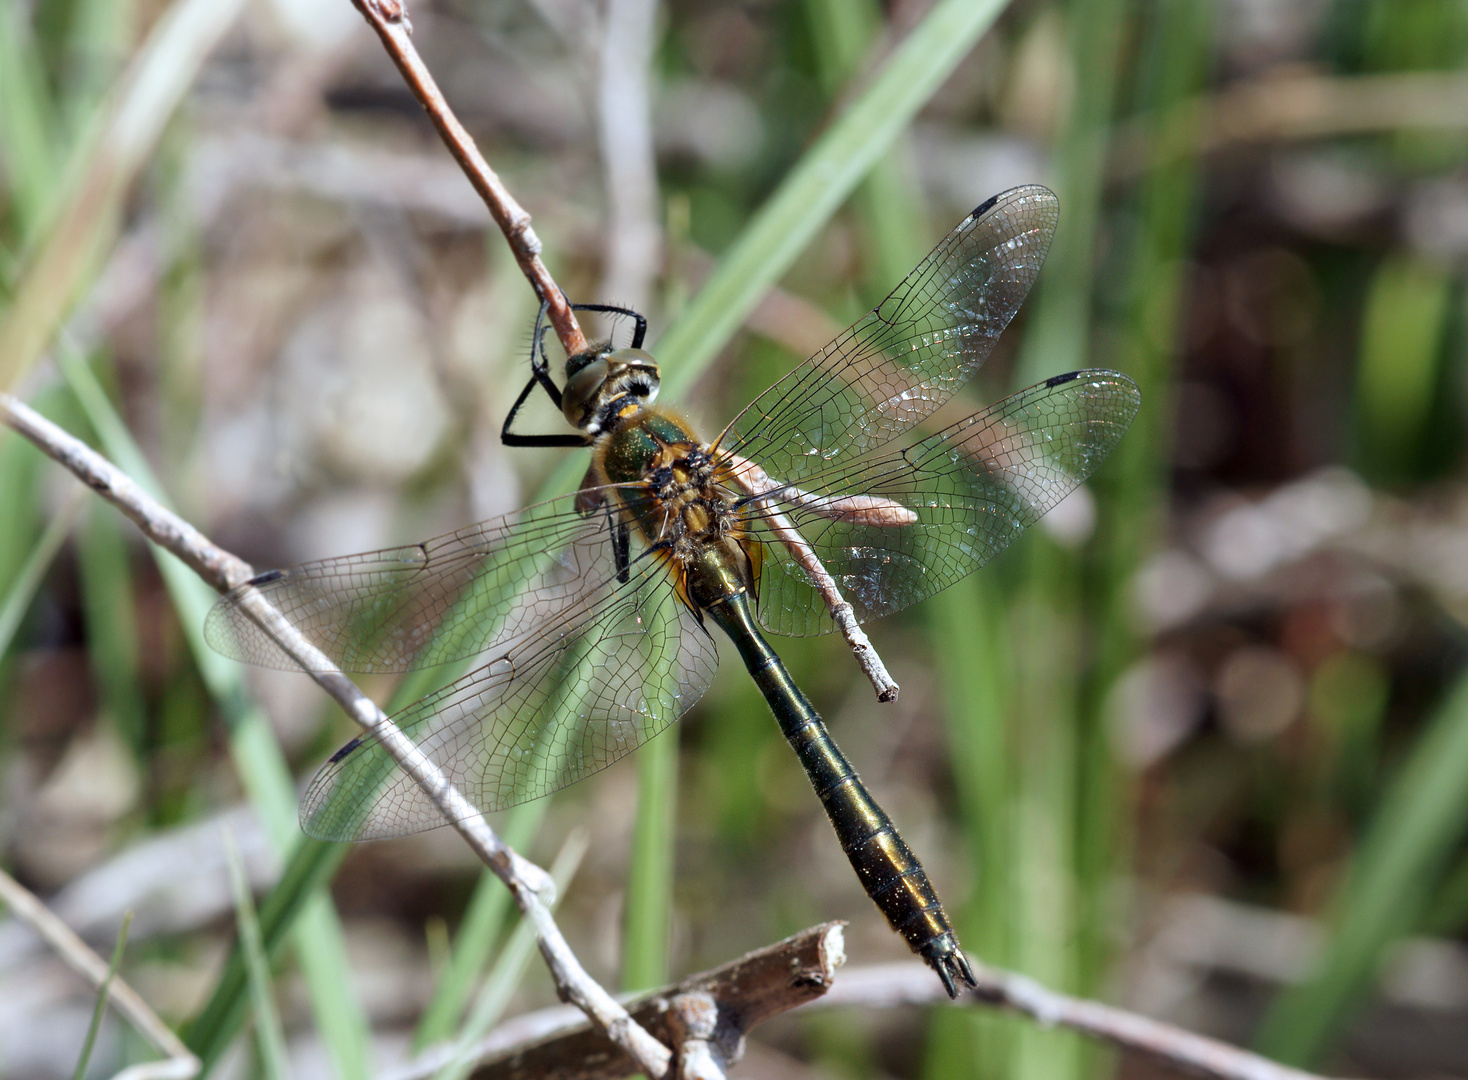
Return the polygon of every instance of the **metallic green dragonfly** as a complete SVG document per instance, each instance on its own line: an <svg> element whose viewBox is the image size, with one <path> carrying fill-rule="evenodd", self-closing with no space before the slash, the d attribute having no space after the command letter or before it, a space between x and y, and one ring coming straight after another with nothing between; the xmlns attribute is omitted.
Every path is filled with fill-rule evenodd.
<svg viewBox="0 0 1468 1080"><path fill-rule="evenodd" d="M647 323L636 313L593 305L637 320L631 348L597 347L569 357L562 387L551 378L537 327L530 378L504 425L506 444L589 446L591 465L581 491L415 545L313 562L263 574L220 600L205 625L209 642L226 655L266 666L297 666L244 609L251 590L269 602L335 664L351 672L401 671L475 658L473 670L393 718L481 812L497 811L576 782L637 748L686 712L710 685L718 661L711 623L733 642L808 774L858 877L892 926L936 971L950 995L974 978L928 875L843 755L763 634L815 635L892 613L939 591L984 564L1092 473L1121 439L1140 406L1139 390L1124 374L1094 369L1056 376L927 437L902 439L970 379L1026 297L1048 250L1059 214L1053 193L1031 185L994 196L969 215L871 312L756 398L710 443L656 405L658 365L641 347ZM302 800L302 827L320 839L365 839L404 835L444 824L440 812L377 744L365 736L348 742L318 773ZM542 435L513 434L510 423L539 386L576 430Z"/></svg>

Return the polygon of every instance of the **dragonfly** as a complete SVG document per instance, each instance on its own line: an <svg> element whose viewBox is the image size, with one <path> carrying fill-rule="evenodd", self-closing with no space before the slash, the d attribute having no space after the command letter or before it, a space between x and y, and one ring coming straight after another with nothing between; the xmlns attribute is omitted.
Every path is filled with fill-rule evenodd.
<svg viewBox="0 0 1468 1080"><path fill-rule="evenodd" d="M630 348L605 342L568 357L560 386L552 376L539 322L532 336L530 377L504 422L505 444L589 446L590 464L581 490L417 544L311 562L261 574L221 598L206 620L206 638L218 651L242 661L290 669L298 665L249 613L251 594L268 602L344 672L397 672L472 659L471 670L392 718L480 812L495 812L573 784L637 749L689 710L709 686L717 667L716 628L737 651L806 772L863 887L897 933L935 971L950 997L976 980L924 868L835 742L765 635L860 634L860 625L929 597L983 565L1091 475L1121 439L1141 405L1137 385L1123 373L1098 369L1060 374L929 435L914 430L971 379L1025 299L1044 261L1058 222L1058 199L1042 186L1023 186L990 198L962 220L884 300L824 348L761 393L709 443L673 412L657 405L659 365L643 347L647 324L639 313L607 305L575 305L636 320ZM301 822L308 835L332 841L397 837L445 824L443 814L372 738L359 735L329 759L302 796ZM560 411L572 430L529 435L510 430L521 408L539 388Z"/></svg>

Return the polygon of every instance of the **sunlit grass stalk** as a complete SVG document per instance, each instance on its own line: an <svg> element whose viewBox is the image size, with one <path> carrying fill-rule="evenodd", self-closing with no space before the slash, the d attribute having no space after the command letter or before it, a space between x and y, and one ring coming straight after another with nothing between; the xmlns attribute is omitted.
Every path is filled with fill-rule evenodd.
<svg viewBox="0 0 1468 1080"><path fill-rule="evenodd" d="M638 810L634 829L624 907L621 986L624 991L641 991L667 982L674 879L679 760L677 732L665 732L640 749L638 757Z"/></svg>
<svg viewBox="0 0 1468 1080"><path fill-rule="evenodd" d="M85 1077L107 1007L109 990L121 965L132 920L131 910L124 913L106 975L97 991L97 999L73 1075L73 1080L81 1080Z"/></svg>
<svg viewBox="0 0 1468 1080"><path fill-rule="evenodd" d="M419 1049L449 1037L458 1023L476 981L492 953L511 906L510 893L493 873L486 869L481 874L453 942L449 960L415 1032L414 1046ZM507 814L502 826L502 834L509 845L522 852L527 849L545 815L550 800L541 799L515 807Z"/></svg>
<svg viewBox="0 0 1468 1080"><path fill-rule="evenodd" d="M1093 989L1096 973L1082 969L1082 933L1095 923L1090 910L1104 901L1081 877L1081 867L1109 860L1087 847L1106 844L1105 832L1084 829L1082 795L1104 783L1093 774L1112 769L1108 754L1087 753L1087 730L1095 725L1081 698L1082 645L1090 613L1084 606L1076 555L1058 547L1037 528L1018 555L1027 570L1005 619L1011 652L1006 665L1013 683L1010 698L1014 772L1007 817L1014 831L1007 849L1013 860L1006 870L1015 917L1009 962L1049 984L1077 993ZM1054 184L1062 206L1059 228L1033 302L1015 381L1023 387L1052 374L1092 365L1093 301L1104 164L1115 104L1126 6L1117 0L1075 0L1065 12L1072 85L1056 144ZM1082 1043L1072 1035L1026 1027L1018 1030L1007 1074L1024 1079L1077 1077L1098 1067L1086 1064ZM1116 808L1106 805L1100 811L1111 820Z"/></svg>
<svg viewBox="0 0 1468 1080"><path fill-rule="evenodd" d="M954 789L973 874L968 897L955 918L963 947L986 963L1004 967L1013 966L1013 930L1016 919L1012 880L1015 800L1014 745L1007 724L1012 673L1008 664L1002 588L993 576L980 573L964 579L926 604L940 684ZM931 1080L1006 1076L1017 1020L986 1010L939 1010L932 1020L931 1052L923 1074Z"/></svg>
<svg viewBox="0 0 1468 1080"><path fill-rule="evenodd" d="M149 725L141 685L137 614L129 556L116 509L94 500L77 546L87 637L87 654L104 706L124 743L131 749L139 766L146 769L149 750Z"/></svg>
<svg viewBox="0 0 1468 1080"><path fill-rule="evenodd" d="M30 7L14 3L0 6L0 143L5 146L6 178L15 218L21 225L20 244L29 240L28 232L38 226L53 194L52 179L58 170L58 150L54 136L58 126L55 103L48 89L44 67L30 23Z"/></svg>
<svg viewBox="0 0 1468 1080"><path fill-rule="evenodd" d="M266 1080L287 1080L290 1075L281 1020L273 995L269 961L264 950L260 928L241 854L233 835L226 832L223 839L236 915L238 937L245 962L254 1017L260 1065Z"/></svg>

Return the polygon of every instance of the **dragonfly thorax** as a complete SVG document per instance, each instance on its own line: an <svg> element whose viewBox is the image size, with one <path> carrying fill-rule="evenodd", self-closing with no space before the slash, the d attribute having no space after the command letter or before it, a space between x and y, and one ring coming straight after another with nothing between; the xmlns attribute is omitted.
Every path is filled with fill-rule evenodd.
<svg viewBox="0 0 1468 1080"><path fill-rule="evenodd" d="M593 436L610 429L618 418L628 416L649 405L656 399L660 383L659 368L654 358L644 350L631 348L611 350L607 345L572 355L566 362L567 382L562 394L562 412L571 424Z"/></svg>
<svg viewBox="0 0 1468 1080"><path fill-rule="evenodd" d="M624 520L638 532L645 543L661 553L682 575L712 559L730 564L734 577L752 585L753 575L735 498L719 480L718 465L708 447L681 421L659 410L650 409L619 419L594 445L594 469L597 481L621 486L618 497Z"/></svg>

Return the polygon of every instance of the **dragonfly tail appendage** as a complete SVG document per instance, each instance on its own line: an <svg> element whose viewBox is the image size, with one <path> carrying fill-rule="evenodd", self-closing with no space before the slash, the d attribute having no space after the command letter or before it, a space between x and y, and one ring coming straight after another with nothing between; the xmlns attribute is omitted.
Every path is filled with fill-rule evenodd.
<svg viewBox="0 0 1468 1080"><path fill-rule="evenodd" d="M932 939L919 951L923 958L937 974L950 998L957 998L960 985L970 989L977 988L977 982L968 959L951 932Z"/></svg>

